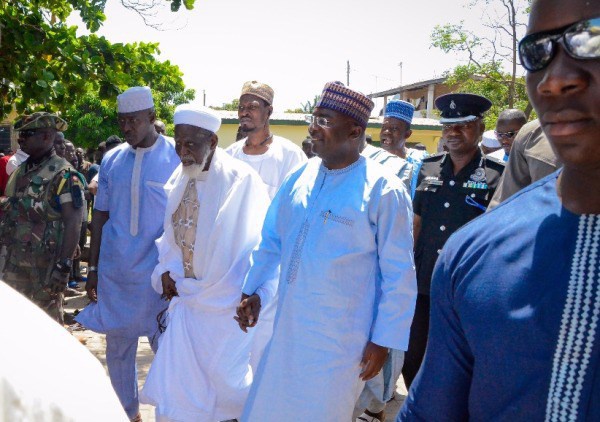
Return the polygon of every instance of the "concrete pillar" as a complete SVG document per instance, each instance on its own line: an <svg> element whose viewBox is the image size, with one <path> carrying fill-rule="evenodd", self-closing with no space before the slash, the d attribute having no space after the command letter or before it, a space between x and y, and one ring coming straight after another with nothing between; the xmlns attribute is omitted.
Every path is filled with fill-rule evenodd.
<svg viewBox="0 0 600 422"><path fill-rule="evenodd" d="M427 108L426 117L429 118L433 118L433 114L434 100L434 95L435 85L431 83L428 87L427 104Z"/></svg>

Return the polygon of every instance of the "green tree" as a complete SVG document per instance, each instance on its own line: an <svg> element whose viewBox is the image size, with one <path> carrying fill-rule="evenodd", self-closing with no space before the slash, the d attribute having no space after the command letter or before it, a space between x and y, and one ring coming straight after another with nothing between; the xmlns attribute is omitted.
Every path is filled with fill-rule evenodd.
<svg viewBox="0 0 600 422"><path fill-rule="evenodd" d="M100 100L98 96L90 93L83 96L65 112L65 118L69 124L69 128L65 134L68 139L72 141L75 145L88 148L96 148L100 142L104 141L111 135L120 133L117 121L117 111L114 103L104 100Z"/></svg>
<svg viewBox="0 0 600 422"><path fill-rule="evenodd" d="M488 123L494 124L498 113L505 108L521 108L529 115L532 110L525 88L525 82L518 65L518 41L523 32L531 0L474 0L469 3L470 8L476 5L484 6L481 28L476 33L466 29L464 23L437 25L431 35L432 46L440 49L445 52L454 52L466 58L466 64L461 64L448 73L447 85L457 85L460 91L478 93L487 97L495 104L488 116Z"/></svg>
<svg viewBox="0 0 600 422"><path fill-rule="evenodd" d="M178 98L193 98L193 91L185 91L179 68L167 61L162 63L156 58L159 53L158 43L111 44L106 38L93 34L77 38L76 27L66 25L65 20L73 11L78 13L90 31L95 32L105 19L103 11L106 0L0 0L0 22L3 26L0 50L0 94L1 116L5 117L14 105L19 113L36 109L49 109L65 113L89 94L96 95L100 101L114 102L117 94L129 86L144 85L164 89L167 109L175 104ZM193 0L189 0L185 5L193 6Z"/></svg>
<svg viewBox="0 0 600 422"><path fill-rule="evenodd" d="M224 103L220 106L211 106L212 109L216 110L237 111L239 107L239 98L238 100L237 98L232 100L232 101L228 103Z"/></svg>
<svg viewBox="0 0 600 422"><path fill-rule="evenodd" d="M310 100L309 99L306 103L302 103L302 109L304 113L308 114L312 114L316 105L320 99L322 97L319 95L315 95L312 101Z"/></svg>

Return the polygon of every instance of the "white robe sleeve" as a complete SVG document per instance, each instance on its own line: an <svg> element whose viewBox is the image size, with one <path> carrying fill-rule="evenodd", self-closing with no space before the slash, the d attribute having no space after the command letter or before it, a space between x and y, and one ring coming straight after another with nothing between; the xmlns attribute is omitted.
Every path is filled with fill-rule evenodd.
<svg viewBox="0 0 600 422"><path fill-rule="evenodd" d="M382 278L380 295L378 300L376 317L373 323L371 334L371 341L381 346L407 351L409 334L415 307L417 287L413 253L412 218L412 207L408 195L404 189L392 189L382 194L378 211L377 236L379 263Z"/></svg>

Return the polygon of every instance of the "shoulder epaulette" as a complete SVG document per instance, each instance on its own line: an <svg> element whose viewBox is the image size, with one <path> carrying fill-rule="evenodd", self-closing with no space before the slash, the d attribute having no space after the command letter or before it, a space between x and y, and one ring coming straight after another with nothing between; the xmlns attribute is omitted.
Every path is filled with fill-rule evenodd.
<svg viewBox="0 0 600 422"><path fill-rule="evenodd" d="M433 154L426 157L421 161L425 162L434 162L444 158L447 153L445 152L441 152L439 153Z"/></svg>
<svg viewBox="0 0 600 422"><path fill-rule="evenodd" d="M503 168L507 165L506 164L504 161L494 157L489 156L485 156L486 162L486 164L491 164L499 166Z"/></svg>

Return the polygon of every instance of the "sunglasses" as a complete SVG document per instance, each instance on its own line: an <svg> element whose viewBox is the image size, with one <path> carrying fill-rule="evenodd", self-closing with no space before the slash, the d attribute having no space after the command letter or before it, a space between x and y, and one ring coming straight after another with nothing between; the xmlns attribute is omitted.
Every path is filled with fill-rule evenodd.
<svg viewBox="0 0 600 422"><path fill-rule="evenodd" d="M517 133L516 131L500 132L495 131L495 134L497 138L504 138L509 139L514 137Z"/></svg>
<svg viewBox="0 0 600 422"><path fill-rule="evenodd" d="M566 27L550 31L536 33L528 35L521 40L519 44L519 52L520 60L524 68L531 72L536 72L542 70L548 66L555 56L559 43L562 44L568 55L575 59L596 59L600 58L600 17L581 21Z"/></svg>
<svg viewBox="0 0 600 422"><path fill-rule="evenodd" d="M35 129L30 129L28 130L20 130L18 136L25 139L35 135L38 131Z"/></svg>

